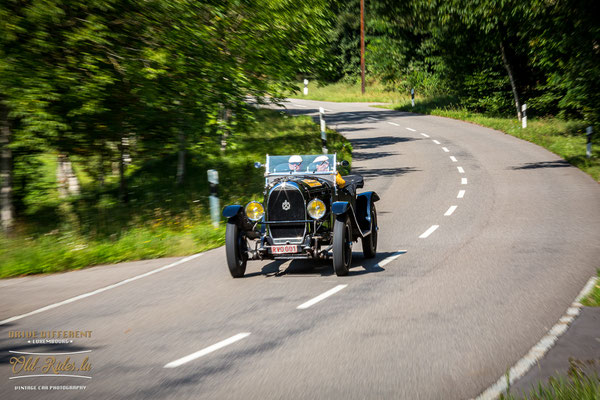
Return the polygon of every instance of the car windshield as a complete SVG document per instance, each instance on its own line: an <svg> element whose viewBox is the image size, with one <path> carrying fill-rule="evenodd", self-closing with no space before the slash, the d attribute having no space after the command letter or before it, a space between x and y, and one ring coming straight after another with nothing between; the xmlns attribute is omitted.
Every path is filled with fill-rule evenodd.
<svg viewBox="0 0 600 400"><path fill-rule="evenodd" d="M330 155L299 155L271 156L267 155L267 174L271 175L302 174L334 174L336 170L336 157L335 153Z"/></svg>

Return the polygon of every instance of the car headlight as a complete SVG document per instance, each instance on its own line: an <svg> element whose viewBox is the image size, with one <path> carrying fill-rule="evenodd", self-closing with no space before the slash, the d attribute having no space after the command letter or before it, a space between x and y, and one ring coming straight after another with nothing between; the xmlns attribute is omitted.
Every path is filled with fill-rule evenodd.
<svg viewBox="0 0 600 400"><path fill-rule="evenodd" d="M245 208L245 212L248 218L252 221L257 221L261 219L263 217L264 213L264 208L261 203L254 201L252 201L247 204Z"/></svg>
<svg viewBox="0 0 600 400"><path fill-rule="evenodd" d="M314 219L319 219L323 217L325 215L326 211L326 207L324 202L319 199L314 199L309 202L307 207L307 211L310 217Z"/></svg>

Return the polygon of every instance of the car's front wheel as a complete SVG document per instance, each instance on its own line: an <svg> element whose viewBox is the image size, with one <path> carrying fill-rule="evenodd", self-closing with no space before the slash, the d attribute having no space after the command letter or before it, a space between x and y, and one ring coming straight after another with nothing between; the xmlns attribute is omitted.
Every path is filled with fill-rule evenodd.
<svg viewBox="0 0 600 400"><path fill-rule="evenodd" d="M233 278L239 278L244 276L247 260L247 241L244 233L234 221L228 221L226 228L226 257L229 270Z"/></svg>
<svg viewBox="0 0 600 400"><path fill-rule="evenodd" d="M346 215L336 219L334 226L333 251L333 264L335 272L337 276L344 276L348 275L352 257L352 229L349 217Z"/></svg>
<svg viewBox="0 0 600 400"><path fill-rule="evenodd" d="M371 233L367 236L362 238L362 242L363 252L365 258L373 258L376 256L377 242L378 237L377 220L377 216L375 207L375 203L371 203L370 213L371 225Z"/></svg>

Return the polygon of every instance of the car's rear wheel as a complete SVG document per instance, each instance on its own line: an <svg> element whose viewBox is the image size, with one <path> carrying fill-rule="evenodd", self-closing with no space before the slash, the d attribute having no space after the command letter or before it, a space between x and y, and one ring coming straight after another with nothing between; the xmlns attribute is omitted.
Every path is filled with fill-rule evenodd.
<svg viewBox="0 0 600 400"><path fill-rule="evenodd" d="M352 257L352 229L349 217L345 215L336 219L334 226L333 251L333 264L336 275L340 276L344 276L348 275Z"/></svg>
<svg viewBox="0 0 600 400"><path fill-rule="evenodd" d="M365 258L373 258L376 256L377 242L378 237L377 220L377 216L375 207L375 203L371 203L370 213L371 225L371 233L367 236L362 238L362 242L363 252Z"/></svg>
<svg viewBox="0 0 600 400"><path fill-rule="evenodd" d="M234 221L228 221L226 228L226 257L229 270L233 278L239 278L244 276L247 260L247 243L245 234Z"/></svg>

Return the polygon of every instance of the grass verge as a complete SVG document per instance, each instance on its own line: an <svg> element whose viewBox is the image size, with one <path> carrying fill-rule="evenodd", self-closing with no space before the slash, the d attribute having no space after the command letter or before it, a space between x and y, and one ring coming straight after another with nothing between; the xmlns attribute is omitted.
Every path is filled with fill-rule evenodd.
<svg viewBox="0 0 600 400"><path fill-rule="evenodd" d="M84 268L88 266L169 256L184 256L220 246L224 243L224 226L214 229L209 218L207 169L217 169L220 178L219 195L222 207L228 204L243 204L252 199L261 200L264 182L263 171L253 168L254 161L264 161L265 154L316 154L321 152L320 129L309 116L293 117L281 112L263 109L256 112L256 122L243 131L230 135L225 153L207 151L205 146L191 146L186 162L186 179L183 185L175 185L177 158L175 154L131 168L127 178L129 189L129 204L118 202L118 182L112 178L103 190L83 184L82 194L62 201L57 197L53 165L45 169L46 190L33 200L26 217L20 220L15 235L8 237L0 236L0 278ZM328 131L328 145L331 153L336 152L343 159L351 161L351 144L335 131ZM55 158L51 155L43 155L51 161Z"/></svg>
<svg viewBox="0 0 600 400"><path fill-rule="evenodd" d="M520 396L511 395L509 387L507 394L500 395L500 400L596 400L600 398L600 378L593 369L597 364L596 360L590 360L585 362L571 359L567 377L560 376L550 378L547 383L543 385L540 383L537 388L532 388L528 395Z"/></svg>
<svg viewBox="0 0 600 400"><path fill-rule="evenodd" d="M310 81L308 87L308 95L304 95L302 90L298 93L294 93L292 97L300 98L310 100L341 102L377 102L397 104L405 101L410 98L409 94L404 94L397 91L390 90L380 83L376 82L367 82L365 94L361 93L361 84L340 82L332 84L324 85L316 81Z"/></svg>
<svg viewBox="0 0 600 400"><path fill-rule="evenodd" d="M600 307L600 269L597 271L598 277L594 286L588 296L587 295L585 299L583 299L581 303L585 306L596 307Z"/></svg>

